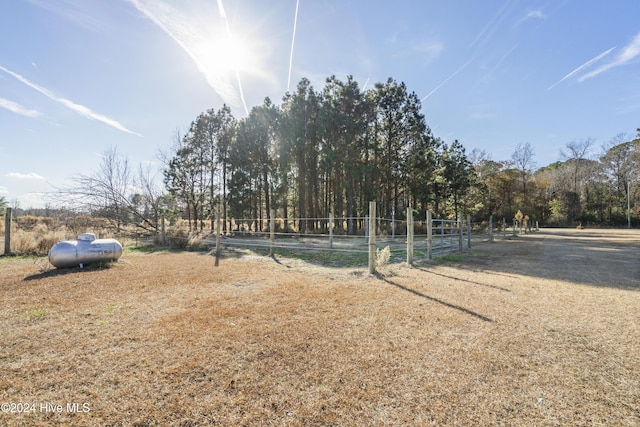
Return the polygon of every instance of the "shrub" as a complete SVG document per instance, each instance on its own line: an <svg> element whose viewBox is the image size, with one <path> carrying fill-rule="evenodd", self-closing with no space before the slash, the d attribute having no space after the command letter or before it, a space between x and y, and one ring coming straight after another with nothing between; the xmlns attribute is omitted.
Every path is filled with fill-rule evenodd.
<svg viewBox="0 0 640 427"><path fill-rule="evenodd" d="M46 235L49 231L49 227L44 223L36 223L36 225L31 228L31 231L36 237Z"/></svg>
<svg viewBox="0 0 640 427"><path fill-rule="evenodd" d="M36 254L38 246L36 241L34 238L32 233L27 232L23 230L16 230L16 232L12 232L11 243L11 251L15 253L22 254Z"/></svg>
<svg viewBox="0 0 640 427"><path fill-rule="evenodd" d="M201 234L197 234L189 237L187 245L187 249L196 251L200 249L201 249L203 241L204 240Z"/></svg>
<svg viewBox="0 0 640 427"><path fill-rule="evenodd" d="M40 236L37 240L37 245L36 249L37 253L43 255L48 254L49 251L57 242L65 240L65 235L59 231L49 232L44 235Z"/></svg>
<svg viewBox="0 0 640 427"><path fill-rule="evenodd" d="M381 249L376 249L376 265L379 266L383 266L387 264L389 262L390 258L390 248L391 247L387 246L384 249L380 250Z"/></svg>
<svg viewBox="0 0 640 427"><path fill-rule="evenodd" d="M170 247L181 249L187 248L189 241L190 237L188 231L183 228L176 228L167 233L167 241Z"/></svg>
<svg viewBox="0 0 640 427"><path fill-rule="evenodd" d="M29 231L17 228L12 232L11 243L11 251L18 254L47 255L52 246L58 242L66 239L65 231L64 227L55 231L50 231L45 223L38 223Z"/></svg>

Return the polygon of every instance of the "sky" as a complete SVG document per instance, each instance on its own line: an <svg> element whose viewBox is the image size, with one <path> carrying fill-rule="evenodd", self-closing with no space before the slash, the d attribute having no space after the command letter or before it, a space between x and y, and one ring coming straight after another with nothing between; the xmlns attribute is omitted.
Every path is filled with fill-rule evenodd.
<svg viewBox="0 0 640 427"><path fill-rule="evenodd" d="M0 5L0 196L22 208L45 207L56 188L70 186L72 177L97 171L101 154L114 147L133 164L160 170L159 151L169 151L177 131L184 131L200 112L228 105L239 120L268 96L276 104L306 76L319 92L331 74L343 80L351 74L364 90L393 77L421 99L422 111L433 134L448 143L458 139L468 151L483 150L495 161L510 159L518 144L530 143L538 168L562 159L559 151L569 142L594 139L594 152L623 133L632 140L640 123L640 0L394 0L1 0Z"/></svg>

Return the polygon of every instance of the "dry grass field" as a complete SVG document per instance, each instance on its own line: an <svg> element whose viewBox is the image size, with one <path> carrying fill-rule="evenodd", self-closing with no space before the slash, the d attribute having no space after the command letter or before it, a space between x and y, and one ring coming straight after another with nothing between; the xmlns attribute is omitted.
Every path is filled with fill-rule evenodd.
<svg viewBox="0 0 640 427"><path fill-rule="evenodd" d="M200 253L128 253L109 267L47 271L43 258L0 258L0 426L296 426L495 425L556 426L573 425L640 426L640 233L636 231L547 230L517 238L479 245L460 259L417 263L413 268L392 263L373 277L363 268L330 268L292 259L249 256L223 258L217 268L211 255Z"/></svg>

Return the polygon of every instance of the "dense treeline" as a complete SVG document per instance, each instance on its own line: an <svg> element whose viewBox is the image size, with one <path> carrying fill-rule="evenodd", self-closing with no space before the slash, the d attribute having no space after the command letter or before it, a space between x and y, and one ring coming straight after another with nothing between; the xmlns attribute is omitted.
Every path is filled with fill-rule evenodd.
<svg viewBox="0 0 640 427"><path fill-rule="evenodd" d="M458 213L471 214L474 220L486 220L490 215L510 221L518 209L544 224L574 224L578 221L612 225L625 223L628 203L633 211L634 221L638 221L640 192L638 188L640 157L640 140L619 135L605 148L599 158L593 158L593 140L567 142L563 161L535 170L534 153L530 143L519 144L509 161L493 161L484 153L475 151L468 155L460 142L446 143L433 135L422 112L419 98L403 84L390 79L364 92L350 76L344 82L333 76L328 78L322 91L316 91L307 79L301 79L294 93L287 93L279 107L266 98L263 105L254 107L246 118L236 120L228 107L204 112L195 119L185 135L177 135L171 153L165 158L164 183L174 202L173 208L181 211L194 229L204 229L220 205L226 228L232 227L232 219L253 218L255 229L264 227L273 209L285 225L306 233L325 227L327 223L299 218L327 218L332 211L336 218L347 218L347 232L354 233L363 223L357 219L367 215L368 201L377 200L380 217L403 219L406 206L412 206L422 218L428 208L438 217L456 217Z"/></svg>
<svg viewBox="0 0 640 427"><path fill-rule="evenodd" d="M496 162L481 157L475 163L476 173L481 179L481 186L474 190L486 197L485 215L492 213L509 218L514 209L521 209L543 225L573 225L577 224L607 226L640 225L640 128L637 136L633 139L621 133L599 148L595 146L595 140L587 139L568 142L561 152L562 160L534 171L533 153L530 144L519 145L510 161Z"/></svg>
<svg viewBox="0 0 640 427"><path fill-rule="evenodd" d="M460 211L467 211L464 198L474 183L474 168L458 140L448 145L433 135L426 123L418 97L407 90L406 85L390 79L364 92L350 76L345 83L331 76L321 92L316 91L307 79L301 80L295 92L286 95L281 106L276 106L267 98L262 106L254 107L246 118L237 121L226 106L218 111L210 110L197 117L185 135L178 138L164 174L166 187L184 209L185 215L195 227L204 227L204 218L211 218L220 202L225 219L254 218L259 222L269 218L271 210L288 225L306 233L327 224L298 218L327 218L332 211L336 218L347 218L347 232L355 232L362 222L356 219L366 215L370 199L378 201L379 216L403 218L405 206L411 205L423 212L430 208L440 216L455 216Z"/></svg>

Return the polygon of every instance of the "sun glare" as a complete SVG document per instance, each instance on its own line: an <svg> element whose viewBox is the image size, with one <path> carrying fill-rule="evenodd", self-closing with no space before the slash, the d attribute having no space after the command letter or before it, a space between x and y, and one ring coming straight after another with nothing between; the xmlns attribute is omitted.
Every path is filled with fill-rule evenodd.
<svg viewBox="0 0 640 427"><path fill-rule="evenodd" d="M206 70L219 76L230 77L234 76L237 71L241 74L250 73L257 67L256 55L251 51L250 43L239 37L229 36L223 32L201 41L195 50L197 56L201 61Z"/></svg>
<svg viewBox="0 0 640 427"><path fill-rule="evenodd" d="M172 5L173 1L163 0L136 0L136 7L160 27L182 47L192 60L209 85L226 103L236 107L242 106L247 113L247 107L243 92L244 84L250 85L258 81L274 84L276 80L272 73L265 65L270 51L266 47L262 37L256 37L255 28L245 24L253 21L249 20L233 21L234 27L230 26L221 0L213 3L209 0L203 1L204 7L180 9Z"/></svg>

